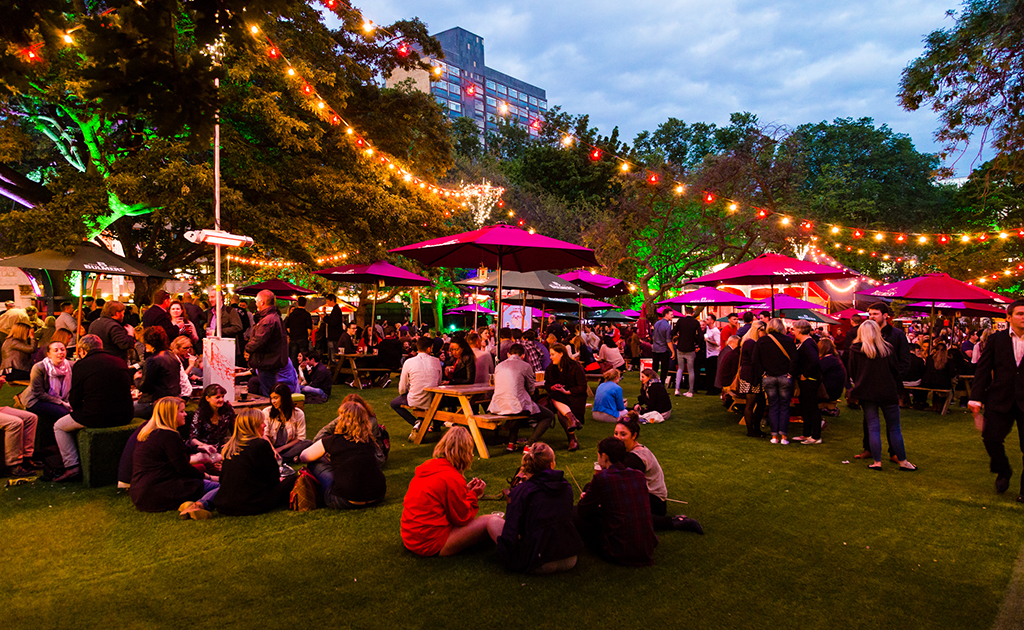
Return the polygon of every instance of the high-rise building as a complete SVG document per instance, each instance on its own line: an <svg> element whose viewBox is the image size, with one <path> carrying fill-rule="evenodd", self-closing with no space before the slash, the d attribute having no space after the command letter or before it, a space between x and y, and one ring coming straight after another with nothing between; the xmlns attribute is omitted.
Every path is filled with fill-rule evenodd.
<svg viewBox="0 0 1024 630"><path fill-rule="evenodd" d="M397 71L386 80L389 87L411 78L418 89L431 93L452 119L464 116L472 119L482 131L495 129L494 120L514 120L527 127L531 136L537 136L548 107L545 90L496 70L485 66L483 38L459 27L455 27L434 35L441 45L445 56L444 60L433 60L434 72L418 71L411 72Z"/></svg>

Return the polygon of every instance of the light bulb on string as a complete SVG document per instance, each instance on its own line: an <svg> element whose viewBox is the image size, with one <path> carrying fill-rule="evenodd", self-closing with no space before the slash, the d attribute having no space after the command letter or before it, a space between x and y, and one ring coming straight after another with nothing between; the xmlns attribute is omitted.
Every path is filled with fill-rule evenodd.
<svg viewBox="0 0 1024 630"><path fill-rule="evenodd" d="M561 141L561 144L565 147L570 147L573 143L573 137L570 135L564 135Z"/></svg>

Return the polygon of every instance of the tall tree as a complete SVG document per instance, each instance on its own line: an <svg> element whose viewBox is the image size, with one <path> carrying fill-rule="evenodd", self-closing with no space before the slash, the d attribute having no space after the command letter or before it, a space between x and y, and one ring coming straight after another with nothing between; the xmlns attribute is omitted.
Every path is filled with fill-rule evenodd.
<svg viewBox="0 0 1024 630"><path fill-rule="evenodd" d="M936 133L936 138L946 146L946 156L965 150L975 134L981 133L980 147L990 144L997 153L992 166L1014 176L1019 181L1024 179L1024 121L1021 115L1024 104L1024 0L966 0L953 28L936 30L927 36L924 54L910 63L903 72L899 94L902 107L912 111L928 105L938 114L943 125Z"/></svg>

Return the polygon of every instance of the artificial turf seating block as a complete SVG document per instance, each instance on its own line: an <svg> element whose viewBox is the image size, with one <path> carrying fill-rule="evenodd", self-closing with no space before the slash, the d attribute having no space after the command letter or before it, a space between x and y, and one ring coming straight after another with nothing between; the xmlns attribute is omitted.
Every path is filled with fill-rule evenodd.
<svg viewBox="0 0 1024 630"><path fill-rule="evenodd" d="M84 484L88 487L98 487L116 483L120 458L130 436L146 419L135 418L130 425L105 428L87 428L77 431L78 449Z"/></svg>

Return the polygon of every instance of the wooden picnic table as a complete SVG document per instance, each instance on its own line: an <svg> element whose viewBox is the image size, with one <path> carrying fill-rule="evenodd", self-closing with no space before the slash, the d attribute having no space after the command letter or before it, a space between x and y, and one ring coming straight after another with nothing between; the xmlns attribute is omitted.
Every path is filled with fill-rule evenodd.
<svg viewBox="0 0 1024 630"><path fill-rule="evenodd" d="M267 397L248 394L245 400L234 400L231 404L234 409L245 408L260 408L267 407L271 405L270 399Z"/></svg>
<svg viewBox="0 0 1024 630"><path fill-rule="evenodd" d="M352 385L358 389L365 388L360 377L360 372L365 372L384 371L386 368L361 367L357 365L357 360L369 357L374 357L379 355L367 353L359 353L349 354L343 353L334 356L338 360L335 366L334 373L334 382L338 383L338 377L343 374L348 374L352 376ZM395 370L387 369L388 373Z"/></svg>
<svg viewBox="0 0 1024 630"><path fill-rule="evenodd" d="M414 442L419 445L433 421L450 422L468 427L481 458L489 458L489 454L473 411L473 403L489 400L495 389L493 385L485 384L468 384L466 385L450 385L427 388L423 390L434 394L431 404L420 423L420 428L415 434ZM439 409L444 397L452 397L457 399L460 407L459 411L455 412Z"/></svg>

